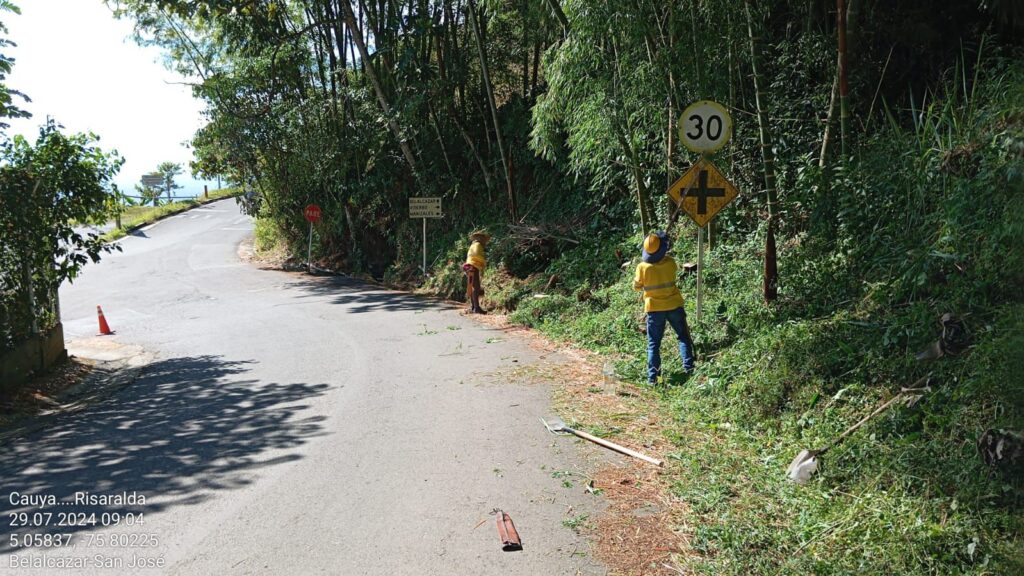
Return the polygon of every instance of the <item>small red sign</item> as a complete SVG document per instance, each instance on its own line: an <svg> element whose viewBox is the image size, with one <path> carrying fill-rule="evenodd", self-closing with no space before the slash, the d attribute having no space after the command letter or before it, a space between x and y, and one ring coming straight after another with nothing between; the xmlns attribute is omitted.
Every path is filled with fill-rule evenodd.
<svg viewBox="0 0 1024 576"><path fill-rule="evenodd" d="M318 222L321 218L321 208L315 204L311 204L306 207L304 211L304 215L306 220L312 223Z"/></svg>

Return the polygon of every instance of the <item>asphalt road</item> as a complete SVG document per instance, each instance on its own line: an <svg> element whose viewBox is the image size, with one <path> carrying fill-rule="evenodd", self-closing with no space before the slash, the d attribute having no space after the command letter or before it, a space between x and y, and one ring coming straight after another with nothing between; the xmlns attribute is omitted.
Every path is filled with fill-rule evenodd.
<svg viewBox="0 0 1024 576"><path fill-rule="evenodd" d="M562 522L598 512L601 498L584 493L585 459L605 456L545 431L537 418L550 413L548 385L508 377L515 369L556 361L508 334L472 321L448 306L338 278L262 270L239 259L239 245L252 234L252 222L228 199L169 218L122 240L123 253L110 254L61 291L66 338L79 344L95 341L97 304L117 334L106 338L107 345L139 346L154 357L138 380L109 399L14 441L0 451L0 574L447 574L603 574L587 542ZM497 507L510 513L524 541L523 552L501 552L492 511Z"/></svg>

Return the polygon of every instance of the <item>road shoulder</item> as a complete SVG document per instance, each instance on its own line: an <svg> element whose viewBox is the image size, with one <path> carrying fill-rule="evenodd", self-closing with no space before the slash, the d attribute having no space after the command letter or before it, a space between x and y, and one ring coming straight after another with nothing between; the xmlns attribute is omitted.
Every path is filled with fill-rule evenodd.
<svg viewBox="0 0 1024 576"><path fill-rule="evenodd" d="M588 491L605 496L607 505L596 517L580 523L580 531L590 539L595 556L612 574L635 575L679 575L677 556L690 553L688 538L674 529L684 523L686 503L671 496L672 468L671 453L676 449L668 436L672 417L660 410L654 391L634 385L604 373L600 356L591 352L553 341L532 329L508 323L504 315L490 314L485 316L466 315L477 321L524 339L532 347L557 356L535 368L526 367L523 371L532 371L531 379L551 384L552 390L552 411L569 424L627 447L668 462L660 468L639 460L615 454L608 458L588 459ZM587 444L586 450L606 450ZM572 437L558 439L563 443L573 442Z"/></svg>
<svg viewBox="0 0 1024 576"><path fill-rule="evenodd" d="M0 418L0 441L5 443L47 427L59 419L84 410L107 399L136 380L154 357L139 346L123 344L112 338L96 337L67 342L68 358L63 364L29 382L16 393L4 408L4 413Z"/></svg>

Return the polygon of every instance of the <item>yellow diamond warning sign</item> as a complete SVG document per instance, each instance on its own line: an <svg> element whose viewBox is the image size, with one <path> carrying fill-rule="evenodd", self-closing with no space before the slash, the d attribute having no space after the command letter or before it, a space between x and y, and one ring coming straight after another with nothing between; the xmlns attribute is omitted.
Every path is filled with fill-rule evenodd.
<svg viewBox="0 0 1024 576"><path fill-rule="evenodd" d="M677 206L682 202L681 209L700 227L704 227L715 215L738 195L738 190L717 168L713 163L706 159L701 159L696 163L668 189L668 194Z"/></svg>

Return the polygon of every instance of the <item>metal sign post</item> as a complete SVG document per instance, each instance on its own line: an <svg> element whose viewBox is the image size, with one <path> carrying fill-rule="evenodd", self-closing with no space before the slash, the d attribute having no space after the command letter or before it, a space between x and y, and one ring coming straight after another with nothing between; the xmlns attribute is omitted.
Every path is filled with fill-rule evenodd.
<svg viewBox="0 0 1024 576"><path fill-rule="evenodd" d="M442 218L441 205L441 198L437 197L418 197L416 198L409 198L410 218L422 218L423 242L422 272L425 277L427 274L427 238L426 234L427 226L426 222L428 218Z"/></svg>
<svg viewBox="0 0 1024 576"><path fill-rule="evenodd" d="M307 272L312 274L311 254L313 234L313 224L321 219L321 210L319 206L315 204L309 204L304 210L304 217L309 223L309 236L307 256Z"/></svg>
<svg viewBox="0 0 1024 576"><path fill-rule="evenodd" d="M700 324L702 319L703 289L703 275L704 239L705 229L702 227L698 227L698 251L697 274L697 292L696 315L696 323Z"/></svg>
<svg viewBox="0 0 1024 576"><path fill-rule="evenodd" d="M697 296L696 320L699 324L702 318L704 255L707 234L706 227L715 215L738 195L738 191L706 156L702 156L692 167L669 188L668 193L673 200L698 226Z"/></svg>
<svg viewBox="0 0 1024 576"><path fill-rule="evenodd" d="M732 138L732 119L725 107L713 101L702 100L693 103L685 109L680 118L679 136L685 146L693 152L701 154L700 158L686 173L670 186L668 193L673 200L698 226L697 286L696 323L701 323L703 307L703 287L704 255L707 232L705 228L718 212L737 196L738 191L709 159L709 155L719 150Z"/></svg>
<svg viewBox="0 0 1024 576"><path fill-rule="evenodd" d="M703 298L704 244L704 240L705 226L698 226L698 251L697 274L697 291L696 322L699 326L702 321ZM698 201L703 200L706 205L707 198L707 177L706 172L701 172L699 178L700 189L698 192L699 197ZM707 154L703 153L700 158L704 162L707 158Z"/></svg>

